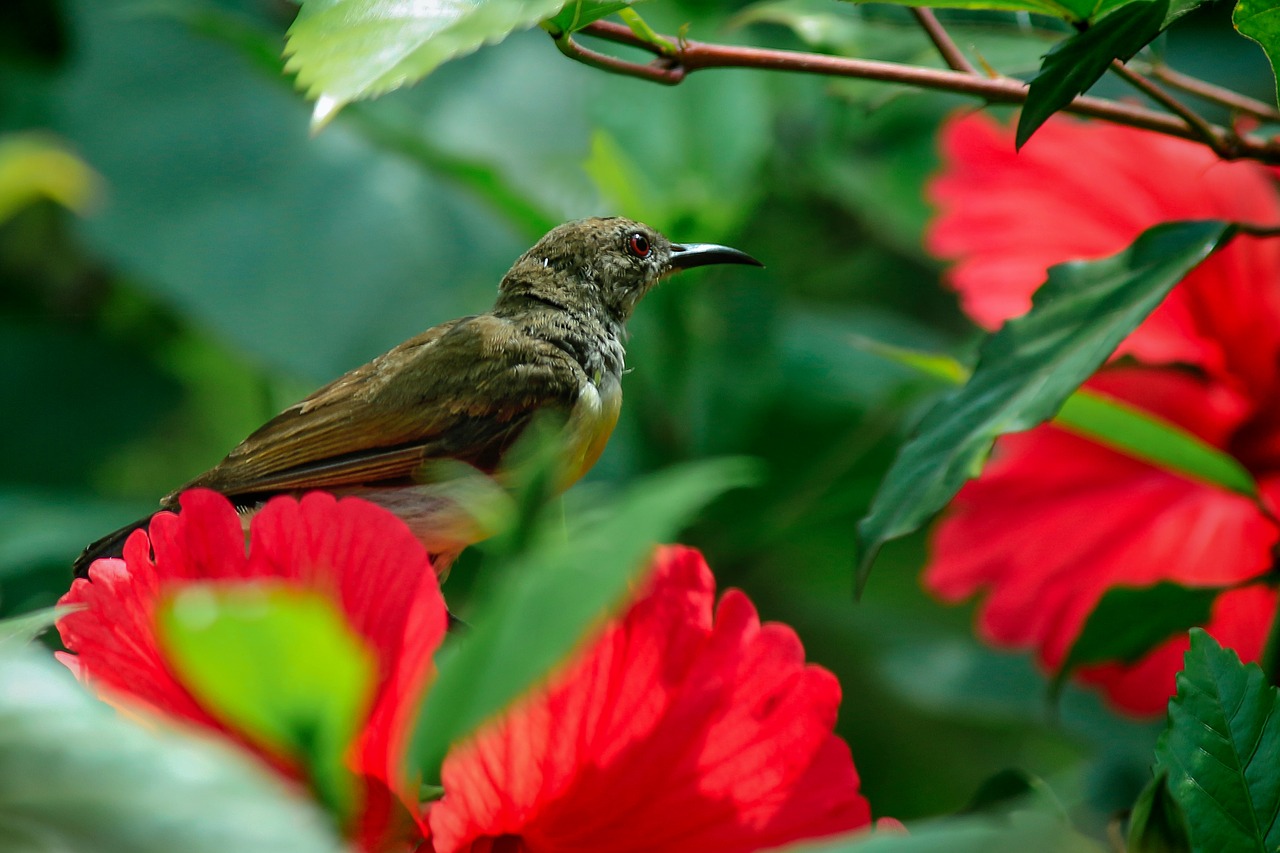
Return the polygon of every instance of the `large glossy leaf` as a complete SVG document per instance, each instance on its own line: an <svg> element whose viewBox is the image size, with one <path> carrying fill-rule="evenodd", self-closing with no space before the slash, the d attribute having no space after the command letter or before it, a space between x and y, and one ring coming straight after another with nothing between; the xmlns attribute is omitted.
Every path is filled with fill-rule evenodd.
<svg viewBox="0 0 1280 853"><path fill-rule="evenodd" d="M559 11L566 0L423 0L408 4L391 0L305 0L288 34L286 70L293 71L315 104L313 124L325 125L345 104L358 99L373 97L418 80L447 60L469 53L487 43L499 41L514 31L526 29Z"/></svg>
<svg viewBox="0 0 1280 853"><path fill-rule="evenodd" d="M653 547L675 535L697 510L718 494L749 481L752 468L740 460L722 460L685 466L652 476L637 485L603 511L603 517L570 531L567 538L536 548L504 571L503 581L477 612L466 630L452 636L439 657L438 674L420 713L411 753L411 762L429 782L439 780L439 767L450 744L463 737L514 700L582 642L584 634L624 597L633 579L641 572Z"/></svg>
<svg viewBox="0 0 1280 853"><path fill-rule="evenodd" d="M41 653L0 642L0 846L7 851L75 853L335 853L341 849L318 810L264 768L226 746L190 736L141 727L85 693L68 672Z"/></svg>
<svg viewBox="0 0 1280 853"><path fill-rule="evenodd" d="M1089 88L1104 75L1115 58L1125 62L1157 36L1165 24L1169 9L1169 0L1136 0L1116 10L1091 27L1061 42L1046 55L1040 73L1031 81L1026 101L1020 111L1016 134L1016 146L1020 148L1047 119Z"/></svg>
<svg viewBox="0 0 1280 853"><path fill-rule="evenodd" d="M1240 0L1233 11L1232 20L1235 27L1240 33L1257 42L1263 49L1271 64L1274 76L1280 68L1280 5L1273 0Z"/></svg>
<svg viewBox="0 0 1280 853"><path fill-rule="evenodd" d="M1184 815L1194 851L1274 851L1280 844L1280 773L1276 773L1276 758L1280 753L1280 694L1256 664L1243 664L1233 650L1223 648L1203 630L1193 629L1183 671L1177 677L1177 692L1169 706L1169 723L1156 745L1156 773L1167 773L1169 791Z"/></svg>
<svg viewBox="0 0 1280 853"><path fill-rule="evenodd" d="M349 814L355 783L346 767L346 757L369 705L376 671L372 653L354 632L329 598L286 587L263 585L223 588L213 585L190 586L162 605L158 617L162 645L170 664L194 696L217 717L272 750L302 763L321 797L339 814Z"/></svg>
<svg viewBox="0 0 1280 853"><path fill-rule="evenodd" d="M902 446L857 532L859 590L882 543L915 530L946 504L966 481L977 474L996 436L1029 429L1053 416L1069 396L1192 268L1219 247L1234 232L1230 224L1218 221L1166 223L1145 231L1126 251L1104 259L1053 266L1026 316L1010 321L984 342L972 378L954 394L942 400L925 417L916 434Z"/></svg>

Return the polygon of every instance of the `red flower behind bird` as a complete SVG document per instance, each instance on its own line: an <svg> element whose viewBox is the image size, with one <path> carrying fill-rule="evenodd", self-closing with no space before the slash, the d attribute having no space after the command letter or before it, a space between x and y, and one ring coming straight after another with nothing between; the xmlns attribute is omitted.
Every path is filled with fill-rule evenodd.
<svg viewBox="0 0 1280 853"><path fill-rule="evenodd" d="M714 609L714 579L697 551L670 547L659 552L651 578L625 614L604 624L601 635L539 689L448 755L443 770L444 796L418 813L417 842L437 853L460 851L756 850L868 826L870 815L847 747L832 732L841 692L830 672L805 664L799 640L785 625L761 624L744 594L730 590ZM157 602L190 583L285 583L329 595L376 657L379 678L364 730L349 752L351 770L376 782L352 831L365 850L405 849L384 792L393 790L411 811L419 808L402 768L403 748L447 618L425 551L399 519L368 503L320 494L274 499L254 519L247 555L238 517L227 500L209 491L185 493L180 516L163 512L127 542L124 558L95 562L88 580L77 580L62 602L83 607L58 622L65 645L76 654L62 657L84 680L117 702L142 704L156 712L204 726L241 743L293 778L305 777L305 768L295 767L217 718L179 681L156 637Z"/></svg>
<svg viewBox="0 0 1280 853"><path fill-rule="evenodd" d="M1058 667L1099 598L1112 586L1146 586L1165 579L1189 585L1226 585L1268 572L1278 530L1249 499L1166 472L1048 425L998 441L991 465L961 491L937 528L924 583L947 601L985 592L978 623L983 637L999 645L1035 649L1046 668ZM1218 218L1261 223L1280 222L1280 203L1270 171L1251 163L1222 163L1202 146L1133 129L1054 118L1019 155L1014 152L1012 131L976 115L950 121L942 131L943 171L929 187L940 212L926 236L930 250L955 262L946 276L969 316L987 328L1024 312L1050 264L1114 254L1150 225L1173 219ZM1271 508L1280 502L1280 242L1239 237L1232 245L1203 262L1122 345L1118 354L1131 357L1101 370L1088 385L1165 418L1234 455L1255 475ZM1170 641L1134 665L1109 664L1084 671L1121 708L1142 714L1163 712L1187 642ZM1220 595L1206 629L1248 661L1259 655L1275 606L1275 592L1254 586Z"/></svg>

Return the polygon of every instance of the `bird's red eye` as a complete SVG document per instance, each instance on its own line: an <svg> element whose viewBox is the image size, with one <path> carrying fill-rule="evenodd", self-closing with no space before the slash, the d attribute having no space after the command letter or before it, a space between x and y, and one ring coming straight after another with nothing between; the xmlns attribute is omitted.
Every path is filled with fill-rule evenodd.
<svg viewBox="0 0 1280 853"><path fill-rule="evenodd" d="M648 256L651 250L650 242L643 233L636 232L631 234L627 239L627 251L634 256L638 258L644 258Z"/></svg>

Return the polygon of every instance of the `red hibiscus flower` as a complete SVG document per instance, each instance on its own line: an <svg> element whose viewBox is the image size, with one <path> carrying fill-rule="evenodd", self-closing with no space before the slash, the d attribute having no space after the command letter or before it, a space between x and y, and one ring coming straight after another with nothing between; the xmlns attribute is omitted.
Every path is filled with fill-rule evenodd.
<svg viewBox="0 0 1280 853"><path fill-rule="evenodd" d="M739 590L729 590L715 607L714 579L698 551L671 546L658 551L654 576L623 618L611 621L582 657L448 756L442 769L444 796L427 811L435 853L506 853L646 851L755 851L794 841L867 827L870 817L847 746L833 734L841 688L828 671L804 663L803 650L794 632L781 624L761 624L753 606Z"/></svg>
<svg viewBox="0 0 1280 853"><path fill-rule="evenodd" d="M135 532L126 543L123 559L101 559L92 565L88 579L78 579L59 603L82 607L57 623L64 645L75 654L61 657L89 685L121 704L141 704L156 712L211 728L247 746L283 772L296 778L302 772L288 761L217 718L188 691L166 661L156 628L156 608L164 597L193 582L272 582L320 592L335 602L376 659L376 681L364 731L350 749L351 770L368 781L364 810L352 830L373 847L392 824L387 790L398 792L407 808L417 811L416 791L406 790L400 761L418 700L446 627L446 609L425 550L397 517L369 503L312 492L299 500L275 498L253 518L247 554L241 522L228 500L213 492L196 490L181 495L182 514L160 513L152 519L148 532Z"/></svg>
<svg viewBox="0 0 1280 853"><path fill-rule="evenodd" d="M832 732L841 692L830 672L806 665L795 633L782 625L762 624L742 592L729 591L713 614L714 580L698 552L673 547L660 552L652 578L625 615L609 622L575 662L447 757L442 769L444 796L419 813L416 839L439 853L458 850L756 850L867 826L870 815L847 747ZM85 681L111 698L208 727L251 748L279 770L297 779L303 772L200 704L168 664L156 627L157 604L187 583L287 583L331 597L378 660L378 679L366 725L349 752L351 769L374 783L352 832L366 850L404 848L386 791L392 789L415 814L420 808L403 777L401 756L433 654L444 636L445 610L426 553L401 521L370 503L318 494L272 500L253 520L247 555L240 522L228 501L210 491L183 494L181 515L162 513L127 542L124 559L99 560L61 601L83 607L58 623L64 642L74 654L63 658Z"/></svg>
<svg viewBox="0 0 1280 853"><path fill-rule="evenodd" d="M936 530L924 583L938 595L953 602L985 590L978 624L983 637L998 645L1036 649L1044 666L1058 667L1101 595L1114 586L1145 586L1165 579L1188 585L1227 585L1266 573L1278 532L1260 509L1245 498L1158 469L1047 425L999 440L990 466L960 492ZM1047 123L1020 155L1014 153L1012 131L978 115L949 121L942 133L943 170L929 188L940 211L927 236L929 249L955 262L946 275L972 319L989 328L1025 311L1050 264L1117 253L1147 227L1171 219L1220 218L1263 223L1280 222L1280 203L1270 171L1253 164L1220 162L1201 145L1125 128L1057 118ZM1199 266L1120 347L1129 360L1103 369L1088 385L1163 417L1235 456L1254 474L1270 507L1280 503L1280 243L1243 237ZM1188 642L1169 641L1133 666L1107 665L1085 671L1084 679L1100 684L1117 707L1144 715L1163 711ZM1259 656L1275 606L1275 592L1254 586L1220 595L1206 629L1248 661Z"/></svg>

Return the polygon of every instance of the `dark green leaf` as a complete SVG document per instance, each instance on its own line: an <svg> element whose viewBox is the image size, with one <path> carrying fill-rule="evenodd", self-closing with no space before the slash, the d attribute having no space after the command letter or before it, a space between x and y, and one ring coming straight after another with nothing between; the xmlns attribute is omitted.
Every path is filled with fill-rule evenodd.
<svg viewBox="0 0 1280 853"><path fill-rule="evenodd" d="M1264 50L1272 67L1274 77L1280 67L1280 5L1273 0L1239 0L1232 15L1232 21L1236 29L1243 35L1257 42Z"/></svg>
<svg viewBox="0 0 1280 853"><path fill-rule="evenodd" d="M345 758L368 710L376 669L372 653L347 623L330 598L290 588L264 585L223 589L210 585L189 586L159 609L160 638L170 664L194 696L217 717L273 749L298 760L307 767L319 794L336 813L348 816L354 791Z"/></svg>
<svg viewBox="0 0 1280 853"><path fill-rule="evenodd" d="M1153 586L1140 588L1117 587L1108 590L1090 614L1057 674L1059 682L1077 667L1111 661L1133 663L1170 638L1208 621L1213 604L1222 588L1192 588L1169 582L1162 582Z"/></svg>
<svg viewBox="0 0 1280 853"><path fill-rule="evenodd" d="M1145 788L1134 806L1130 818L1126 850L1130 853L1190 853L1191 849L1185 817L1167 789L1167 773L1161 771Z"/></svg>
<svg viewBox="0 0 1280 853"><path fill-rule="evenodd" d="M1020 112L1016 134L1016 147L1021 148L1038 128L1051 116L1089 88L1104 75L1115 58L1125 62L1154 39L1164 27L1169 11L1169 0L1137 0L1116 10L1088 29L1064 40L1046 55L1040 72L1030 83L1027 99Z"/></svg>
<svg viewBox="0 0 1280 853"><path fill-rule="evenodd" d="M1026 430L1052 417L1070 395L1188 272L1229 238L1233 226L1219 221L1165 223L1145 231L1130 247L1115 256L1091 262L1073 262L1052 267L1047 282L1036 292L1030 313L1007 323L984 342L972 377L962 388L936 405L925 417L916 435L903 444L857 532L857 586L860 591L876 554L883 543L916 530L952 498L966 480L975 475L998 435Z"/></svg>
<svg viewBox="0 0 1280 853"><path fill-rule="evenodd" d="M0 620L0 644L16 641L22 643L33 640L54 624L59 619L76 609L76 607L51 607Z"/></svg>
<svg viewBox="0 0 1280 853"><path fill-rule="evenodd" d="M1167 773L1169 792L1184 816L1192 848L1197 851L1273 851L1280 845L1280 777L1276 764L1280 749L1280 692L1270 685L1257 664L1243 665L1234 651L1222 647L1202 629L1193 629L1183 671L1177 675L1177 692L1169 706L1169 723L1156 745L1156 773Z"/></svg>
<svg viewBox="0 0 1280 853"><path fill-rule="evenodd" d="M446 61L472 52L484 44L499 41L514 31L526 29L559 11L566 0L488 0L482 3L424 0L409 5L381 0L305 0L288 34L286 71L296 72L298 81L315 102L313 126L323 126L348 102L380 95L420 79Z"/></svg>
<svg viewBox="0 0 1280 853"><path fill-rule="evenodd" d="M583 634L624 597L655 544L670 539L691 516L717 494L750 481L752 467L740 460L722 460L685 466L648 477L613 504L599 521L570 531L566 539L537 548L504 571L502 582L472 619L466 631L450 638L438 661L438 673L419 716L410 760L428 783L439 779L439 767L449 746L502 709L550 670L582 641Z"/></svg>
<svg viewBox="0 0 1280 853"><path fill-rule="evenodd" d="M80 853L335 853L342 849L320 813L259 764L225 746L207 740L138 726L87 695L67 672L44 655L9 644L0 644L0 844L5 850Z"/></svg>
<svg viewBox="0 0 1280 853"><path fill-rule="evenodd" d="M984 780L961 813L988 813L1006 811L1012 807L1023 806L1033 803L1047 813L1056 814L1066 820L1061 804L1043 779L1020 769L1005 769Z"/></svg>

